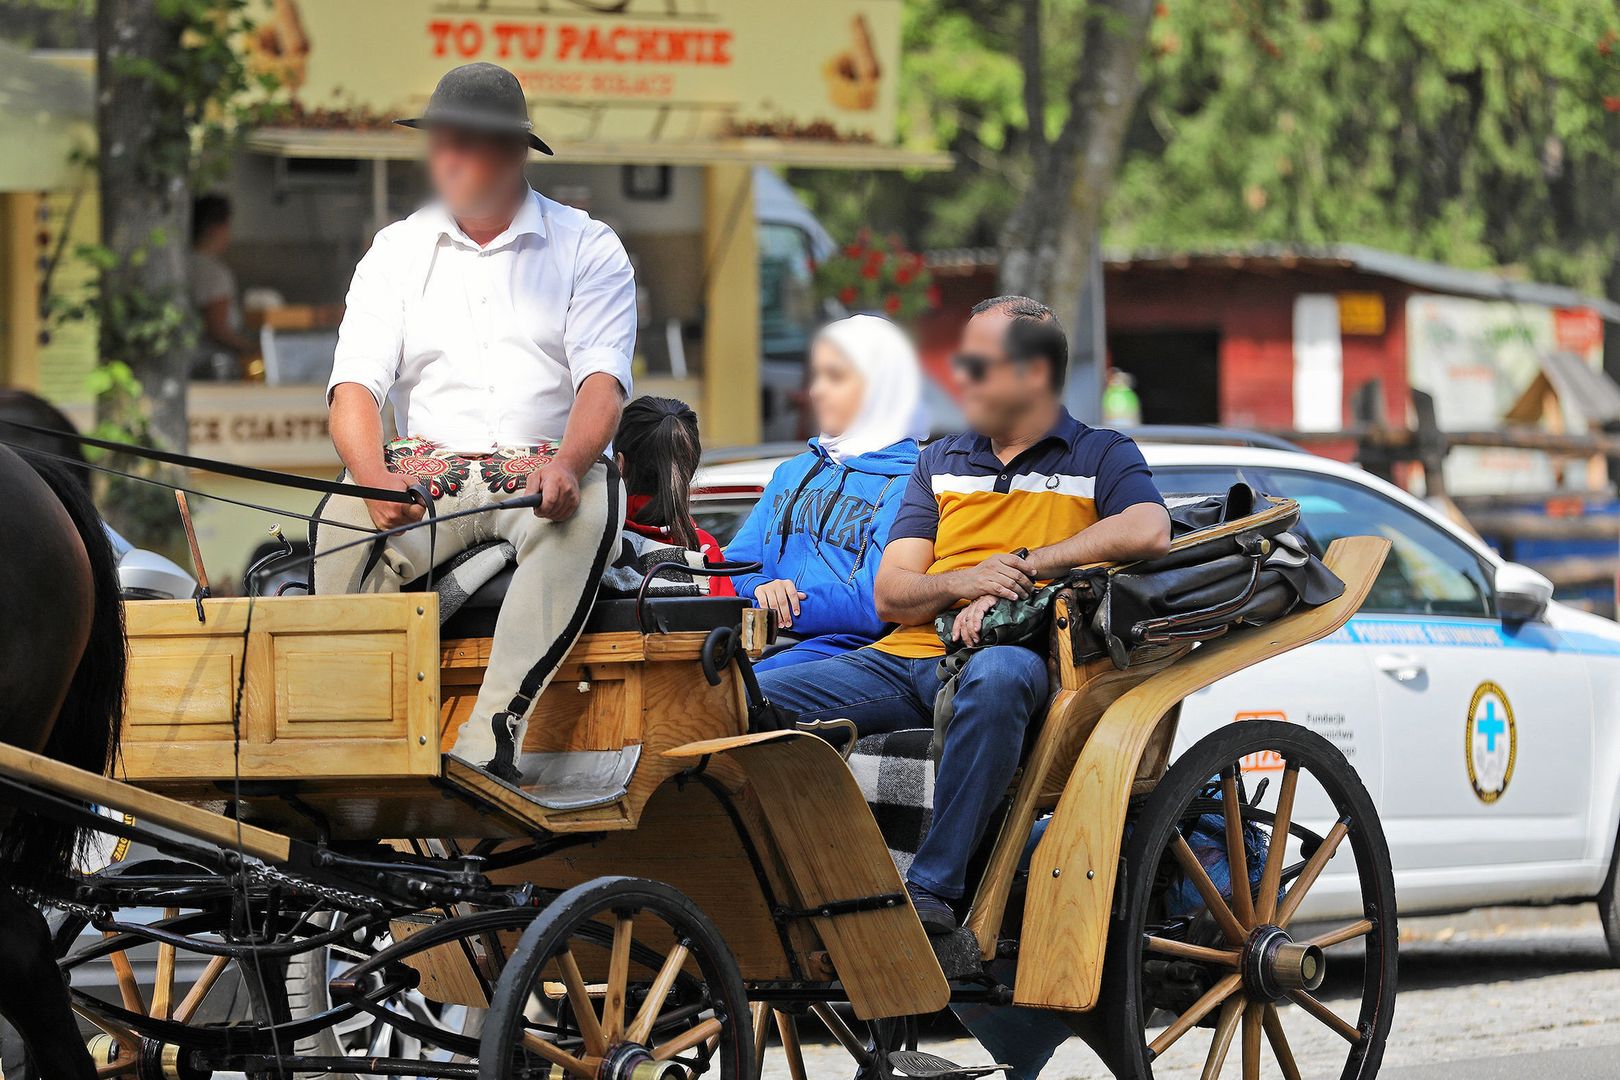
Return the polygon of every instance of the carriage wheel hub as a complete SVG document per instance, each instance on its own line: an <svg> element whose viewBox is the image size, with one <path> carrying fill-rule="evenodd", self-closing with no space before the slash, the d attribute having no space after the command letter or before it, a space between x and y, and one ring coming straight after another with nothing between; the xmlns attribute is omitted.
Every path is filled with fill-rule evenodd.
<svg viewBox="0 0 1620 1080"><path fill-rule="evenodd" d="M1279 1000L1292 991L1313 991L1320 987L1326 975L1325 956L1317 945L1295 943L1286 930L1274 925L1262 925L1252 931L1244 945L1240 962L1240 970L1247 993L1253 998L1271 1001Z"/></svg>
<svg viewBox="0 0 1620 1080"><path fill-rule="evenodd" d="M655 1060L647 1049L642 1044L625 1042L610 1048L604 1057L597 1074L599 1080L672 1080L685 1074L683 1067L676 1062Z"/></svg>

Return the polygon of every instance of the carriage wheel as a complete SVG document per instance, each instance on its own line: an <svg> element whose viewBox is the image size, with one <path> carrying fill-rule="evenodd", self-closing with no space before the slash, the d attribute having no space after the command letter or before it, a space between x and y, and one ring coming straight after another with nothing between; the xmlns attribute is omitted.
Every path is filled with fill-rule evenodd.
<svg viewBox="0 0 1620 1080"><path fill-rule="evenodd" d="M717 1066L721 1080L745 1080L753 1064L753 1042L748 1001L735 960L715 927L692 902L670 886L642 879L611 877L590 881L564 892L526 929L504 968L491 1003L480 1044L480 1078L488 1080L557 1076L607 1080L665 1080L702 1075Z"/></svg>
<svg viewBox="0 0 1620 1080"><path fill-rule="evenodd" d="M114 978L110 991L87 990L88 1002L75 1002L75 1012L101 1032L88 1042L100 1078L135 1075L149 1068L154 1053L171 1069L188 1076L194 1071L184 1050L176 1045L149 1038L100 1011L96 1003L103 1001L144 1019L181 1025L279 1024L291 1020L283 974L284 961L255 968L227 956L190 954L172 944L147 942L103 954ZM61 963L69 978L98 959L81 959L90 951L103 952L90 937L82 937L83 919L71 919L58 934L58 942L69 951ZM166 908L162 918L171 920L182 914L179 908ZM117 936L108 932L102 940L111 942Z"/></svg>
<svg viewBox="0 0 1620 1080"><path fill-rule="evenodd" d="M1196 1068L1201 1060L1205 1078L1219 1077L1229 1058L1238 1062L1244 1080L1266 1073L1296 1080L1301 1075L1287 1031L1313 1036L1323 1027L1333 1036L1312 1041L1343 1049L1342 1080L1370 1080L1377 1072L1391 1020L1396 989L1397 935L1394 889L1387 847L1371 798L1343 755L1322 736L1287 722L1256 721L1231 724L1202 739L1178 759L1132 817L1125 849L1126 880L1105 966L1103 997L1110 1055L1117 1076L1149 1079L1156 1065ZM1334 989L1359 993L1358 1008L1326 1004L1315 995L1331 964L1338 976ZM1325 930L1301 934L1294 924L1303 903L1307 919L1338 912ZM1245 867L1221 888L1225 867Z"/></svg>

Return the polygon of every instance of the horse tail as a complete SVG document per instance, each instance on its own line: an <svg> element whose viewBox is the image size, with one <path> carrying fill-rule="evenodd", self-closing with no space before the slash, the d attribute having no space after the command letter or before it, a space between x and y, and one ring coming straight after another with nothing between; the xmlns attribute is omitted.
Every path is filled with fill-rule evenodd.
<svg viewBox="0 0 1620 1080"><path fill-rule="evenodd" d="M31 454L24 456L58 498L72 520L89 558L93 587L92 620L86 645L43 751L43 755L100 775L108 772L117 754L125 692L127 653L117 559L100 516L81 477L53 461ZM8 867L11 882L21 884L58 880L72 870L83 836L78 828L23 812L7 827L0 849L0 864Z"/></svg>

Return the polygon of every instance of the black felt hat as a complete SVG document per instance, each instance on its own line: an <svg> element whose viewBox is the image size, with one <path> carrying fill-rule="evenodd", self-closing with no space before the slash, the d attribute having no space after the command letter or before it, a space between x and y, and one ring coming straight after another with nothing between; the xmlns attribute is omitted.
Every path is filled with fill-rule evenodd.
<svg viewBox="0 0 1620 1080"><path fill-rule="evenodd" d="M475 62L455 68L444 75L431 96L426 111L419 117L394 120L396 124L410 128L451 127L495 134L521 135L534 150L551 156L552 149L534 133L522 87L514 75L500 66L486 62Z"/></svg>

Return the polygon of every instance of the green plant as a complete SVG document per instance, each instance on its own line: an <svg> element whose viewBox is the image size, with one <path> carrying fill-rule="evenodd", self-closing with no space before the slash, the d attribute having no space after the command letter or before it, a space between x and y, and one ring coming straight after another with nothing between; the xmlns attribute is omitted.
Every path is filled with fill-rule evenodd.
<svg viewBox="0 0 1620 1080"><path fill-rule="evenodd" d="M184 383L197 340L195 317L185 297L185 259L191 192L223 176L229 153L245 133L277 113L275 76L251 69L238 45L255 29L246 0L99 0L96 9L101 147L88 164L99 172L103 193L103 243L78 247L73 254L95 270L90 287L71 297L50 297L50 309L56 320L95 320L100 362L90 379L100 437L147 446L182 446L185 439ZM101 481L102 507L133 542L173 548L175 513L167 492L150 484L108 476ZM165 478L152 464L124 454L99 462L152 480Z"/></svg>
<svg viewBox="0 0 1620 1080"><path fill-rule="evenodd" d="M855 241L816 267L817 289L824 298L835 299L847 309L880 312L901 321L912 321L937 305L938 293L921 256L905 249L896 236L877 243L868 231L862 230Z"/></svg>

